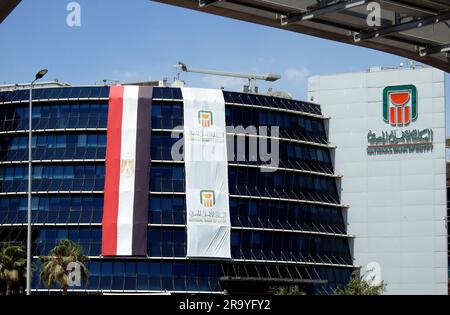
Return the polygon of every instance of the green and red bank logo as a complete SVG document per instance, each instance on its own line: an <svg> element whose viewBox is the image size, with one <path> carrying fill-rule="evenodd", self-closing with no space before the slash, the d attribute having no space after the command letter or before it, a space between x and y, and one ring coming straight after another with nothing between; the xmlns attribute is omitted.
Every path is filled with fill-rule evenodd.
<svg viewBox="0 0 450 315"><path fill-rule="evenodd" d="M418 112L417 107L417 88L413 85L402 85L398 86L390 86L383 89L383 118L385 122L393 126L406 126L417 119Z"/></svg>
<svg viewBox="0 0 450 315"><path fill-rule="evenodd" d="M206 111L200 110L202 111L198 111L198 118L199 124L203 127L209 127L213 125L213 113L210 111Z"/></svg>
<svg viewBox="0 0 450 315"><path fill-rule="evenodd" d="M368 143L367 150L368 155L404 154L405 153L423 153L433 151L433 130L430 128L421 129L391 128L389 130L379 131L368 130L367 139ZM383 118L385 122L393 127L405 127L416 120L418 116L418 99L417 88L413 85L401 85L397 86L389 86L383 89Z"/></svg>
<svg viewBox="0 0 450 315"><path fill-rule="evenodd" d="M209 208L215 205L215 192L212 190L201 190L200 193L200 202L204 207L208 207Z"/></svg>

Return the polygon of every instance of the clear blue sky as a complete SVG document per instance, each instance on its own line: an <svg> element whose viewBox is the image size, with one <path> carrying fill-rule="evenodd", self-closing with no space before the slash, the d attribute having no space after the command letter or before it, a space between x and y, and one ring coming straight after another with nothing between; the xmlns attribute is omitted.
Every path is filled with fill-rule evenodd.
<svg viewBox="0 0 450 315"><path fill-rule="evenodd" d="M190 66L233 71L281 74L283 78L271 87L288 91L297 98L306 99L307 77L312 75L364 70L370 66L397 66L406 59L389 54L280 30L175 7L145 0L77 0L81 7L81 27L70 28L66 23L68 0L22 0L21 4L0 26L0 84L30 81L38 69L45 67L49 69L47 79L57 79L74 84L90 84L103 79L110 79L131 82L141 80L172 79L175 74L173 66L179 60ZM194 74L183 74L182 79L186 80L189 86L214 87L224 86L229 89L236 90L241 88L242 81L230 78L217 78ZM446 93L450 96L449 77L447 73ZM263 90L269 86L263 85ZM447 99L447 109L450 104Z"/></svg>

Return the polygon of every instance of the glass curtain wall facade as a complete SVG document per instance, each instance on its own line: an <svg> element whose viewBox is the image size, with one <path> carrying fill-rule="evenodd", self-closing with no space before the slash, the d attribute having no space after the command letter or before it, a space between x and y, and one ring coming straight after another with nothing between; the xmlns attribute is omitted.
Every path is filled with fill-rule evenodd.
<svg viewBox="0 0 450 315"><path fill-rule="evenodd" d="M101 257L101 223L102 217L109 87L63 87L35 89L33 95L33 194L32 203L34 256L46 255L60 239L69 239L80 244L90 259L88 263L90 275L88 284L75 290L112 292L133 291L210 292L271 292L278 286L296 285L309 294L326 294L346 284L354 267L350 250L351 236L346 233L345 215L347 210L340 202L338 187L339 176L334 174L332 155L333 146L329 144L325 128L325 118L316 104L267 96L224 91L227 126L279 126L280 163L277 172L261 173L257 167L261 162L247 158L243 161L229 161L229 178L232 261L186 259L186 227L184 166L183 161L172 161L171 148L176 139L171 138L172 128L183 125L183 102L180 88L154 88L152 118L147 257L133 258ZM28 90L0 92L0 242L26 243L28 130ZM32 286L33 290L46 289L38 279L39 265L37 260Z"/></svg>

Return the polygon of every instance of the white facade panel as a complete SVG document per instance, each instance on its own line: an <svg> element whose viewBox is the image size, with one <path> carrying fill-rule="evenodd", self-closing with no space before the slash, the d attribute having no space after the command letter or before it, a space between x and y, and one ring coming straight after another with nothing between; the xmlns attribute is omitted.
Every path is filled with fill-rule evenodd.
<svg viewBox="0 0 450 315"><path fill-rule="evenodd" d="M387 294L447 294L448 268L447 263L446 188L445 133L445 85L443 72L429 67L394 69L313 77L309 79L309 98L320 104L324 113L332 118L329 123L330 142L336 145L335 158L336 172L343 175L341 186L341 201L350 206L347 217L349 233L355 235L353 251L356 265L360 265L362 274L370 262L378 262L381 267L381 277L387 284Z"/></svg>

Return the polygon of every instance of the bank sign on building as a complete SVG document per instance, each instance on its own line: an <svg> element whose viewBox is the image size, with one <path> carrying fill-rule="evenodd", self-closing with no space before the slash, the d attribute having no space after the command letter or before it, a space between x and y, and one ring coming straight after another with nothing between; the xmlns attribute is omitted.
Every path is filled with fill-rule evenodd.
<svg viewBox="0 0 450 315"><path fill-rule="evenodd" d="M375 281L386 281L388 294L447 294L448 269L447 261L446 191L445 133L445 85L443 72L429 67L392 69L372 68L365 72L318 76L309 79L309 99L321 104L324 114L330 116L328 130L331 143L337 146L334 157L336 172L342 174L341 189L342 202L350 206L347 212L348 232L354 235L353 244L355 264L361 266L361 272L374 277Z"/></svg>

